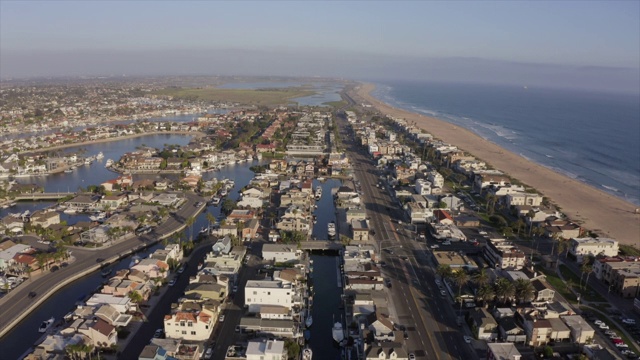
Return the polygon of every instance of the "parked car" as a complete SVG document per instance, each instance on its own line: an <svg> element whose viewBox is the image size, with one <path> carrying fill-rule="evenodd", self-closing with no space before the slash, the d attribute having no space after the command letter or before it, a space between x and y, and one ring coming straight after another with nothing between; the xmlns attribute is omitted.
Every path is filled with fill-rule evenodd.
<svg viewBox="0 0 640 360"><path fill-rule="evenodd" d="M154 332L154 336L152 337L157 338L162 338L164 335L164 330L160 328L158 329Z"/></svg>
<svg viewBox="0 0 640 360"><path fill-rule="evenodd" d="M225 315L220 315L219 318L219 322L224 322L225 318Z"/></svg>
<svg viewBox="0 0 640 360"><path fill-rule="evenodd" d="M204 359L211 359L213 354L213 349L212 347L208 347L204 354Z"/></svg>
<svg viewBox="0 0 640 360"><path fill-rule="evenodd" d="M435 245L431 245L430 248L435 249L439 248L439 245L437 244L433 244Z"/></svg>
<svg viewBox="0 0 640 360"><path fill-rule="evenodd" d="M594 319L594 324L599 325L604 324L601 320L597 319L595 321Z"/></svg>
<svg viewBox="0 0 640 360"><path fill-rule="evenodd" d="M604 324L599 325L599 328L602 329L607 329L608 331L609 327L609 326L603 323Z"/></svg>
<svg viewBox="0 0 640 360"><path fill-rule="evenodd" d="M446 296L446 291L444 290L440 290L441 297L442 296Z"/></svg>
<svg viewBox="0 0 640 360"><path fill-rule="evenodd" d="M468 344L472 343L471 342L471 339L473 339L469 336L464 336L464 341Z"/></svg>
<svg viewBox="0 0 640 360"><path fill-rule="evenodd" d="M441 281L437 279L435 281L436 285L440 286L441 285Z"/></svg>
<svg viewBox="0 0 640 360"><path fill-rule="evenodd" d="M35 291L31 291L30 293L29 291L28 298L30 298L31 299L37 296L37 293Z"/></svg>
<svg viewBox="0 0 640 360"><path fill-rule="evenodd" d="M415 360L416 358L415 354L413 353L409 353L409 359L411 360Z"/></svg>
<svg viewBox="0 0 640 360"><path fill-rule="evenodd" d="M624 318L623 320L622 318L622 322L625 324L631 325L635 325L636 323L635 319L628 318Z"/></svg>
<svg viewBox="0 0 640 360"><path fill-rule="evenodd" d="M171 287L175 285L176 283L176 279L174 278L175 279L171 279L168 284L169 287Z"/></svg>

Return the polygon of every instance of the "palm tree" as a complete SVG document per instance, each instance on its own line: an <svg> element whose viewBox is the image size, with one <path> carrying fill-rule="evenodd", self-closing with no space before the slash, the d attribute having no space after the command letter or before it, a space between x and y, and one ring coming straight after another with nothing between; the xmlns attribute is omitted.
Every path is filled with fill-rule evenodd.
<svg viewBox="0 0 640 360"><path fill-rule="evenodd" d="M495 291L497 298L501 299L502 303L506 303L509 298L513 297L515 290L514 284L505 278L499 278L495 283Z"/></svg>
<svg viewBox="0 0 640 360"><path fill-rule="evenodd" d="M217 220L214 215L209 212L206 213L206 218L209 223L209 228L213 227L212 226L213 223L214 225L217 221Z"/></svg>
<svg viewBox="0 0 640 360"><path fill-rule="evenodd" d="M490 279L489 275L484 268L481 268L473 277L473 281L480 287L486 286L489 283Z"/></svg>
<svg viewBox="0 0 640 360"><path fill-rule="evenodd" d="M143 298L142 296L138 291L134 290L135 291L131 291L128 295L129 299L134 303L139 304L141 301L142 303Z"/></svg>
<svg viewBox="0 0 640 360"><path fill-rule="evenodd" d="M514 293L515 297L518 302L528 302L533 299L535 289L530 281L525 279L518 279L514 284Z"/></svg>
<svg viewBox="0 0 640 360"><path fill-rule="evenodd" d="M452 274L452 270L450 266L445 264L440 264L442 265L439 265L436 271L437 275L438 275L443 279L448 279L450 278Z"/></svg>
<svg viewBox="0 0 640 360"><path fill-rule="evenodd" d="M189 241L192 241L193 239L193 228L192 226L195 222L195 217L191 216L192 217L187 218L185 222L186 226L189 228L190 234Z"/></svg>
<svg viewBox="0 0 640 360"><path fill-rule="evenodd" d="M459 290L458 293L458 297L460 300L461 307L462 307L461 290L464 285L469 281L469 276L464 270L460 269L460 270L456 271L452 274L452 278L454 282L458 285Z"/></svg>
<svg viewBox="0 0 640 360"><path fill-rule="evenodd" d="M587 277L584 287L583 285L583 291L586 287L588 282L588 279L593 270L593 267L589 260L589 258L585 258L581 266L581 275L580 282L582 285L582 278L585 273Z"/></svg>
<svg viewBox="0 0 640 360"><path fill-rule="evenodd" d="M496 201L497 201L497 197L496 196L492 194L488 194L486 197L487 202L486 206L487 212L490 216L491 215L494 213Z"/></svg>
<svg viewBox="0 0 640 360"><path fill-rule="evenodd" d="M488 285L482 285L478 290L476 296L476 298L482 301L485 305L491 300L495 297L495 293L493 287Z"/></svg>
<svg viewBox="0 0 640 360"><path fill-rule="evenodd" d="M531 236L532 229L533 225L532 219L535 217L535 213L533 210L529 210L529 212L525 215L528 219L529 225L529 236Z"/></svg>
<svg viewBox="0 0 640 360"><path fill-rule="evenodd" d="M520 232L522 228L522 227L526 225L524 221L520 218L518 218L516 222L514 224L516 227L518 236L520 236Z"/></svg>
<svg viewBox="0 0 640 360"><path fill-rule="evenodd" d="M566 251L567 252L568 252L569 246L569 242L565 240L559 240L557 246L558 244L558 255L556 265L556 271L558 270L559 266L559 259L561 254Z"/></svg>

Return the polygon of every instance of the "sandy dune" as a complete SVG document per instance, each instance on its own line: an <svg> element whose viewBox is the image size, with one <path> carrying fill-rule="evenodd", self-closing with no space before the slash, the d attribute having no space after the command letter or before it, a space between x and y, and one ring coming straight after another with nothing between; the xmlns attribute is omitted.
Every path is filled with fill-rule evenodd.
<svg viewBox="0 0 640 360"><path fill-rule="evenodd" d="M454 145L468 152L526 184L535 188L562 208L563 212L586 228L606 237L614 238L621 243L640 247L640 214L635 213L637 206L578 181L565 176L508 151L493 143L467 130L435 118L400 110L380 101L370 95L375 86L371 84L363 84L350 93L356 102L361 101L370 103L382 113L412 121L418 126L438 138Z"/></svg>

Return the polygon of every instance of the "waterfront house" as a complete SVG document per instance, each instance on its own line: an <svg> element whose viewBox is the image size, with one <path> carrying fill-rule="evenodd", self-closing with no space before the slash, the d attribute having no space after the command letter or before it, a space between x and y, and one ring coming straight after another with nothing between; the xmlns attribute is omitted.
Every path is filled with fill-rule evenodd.
<svg viewBox="0 0 640 360"><path fill-rule="evenodd" d="M0 226L11 233L16 234L23 233L24 229L24 223L22 218L9 215L10 216L6 216L0 220Z"/></svg>
<svg viewBox="0 0 640 360"><path fill-rule="evenodd" d="M586 238L571 238L568 253L572 257L580 264L583 260L584 255L592 257L599 256L617 256L619 251L618 241L613 239L597 237L599 238L584 237Z"/></svg>
<svg viewBox="0 0 640 360"><path fill-rule="evenodd" d="M86 306L94 306L92 307L100 306L106 304L110 305L116 309L120 313L127 313L135 309L135 305L130 298L126 297L122 297L106 294L95 293L86 302Z"/></svg>
<svg viewBox="0 0 640 360"><path fill-rule="evenodd" d="M280 263L297 262L302 252L292 245L288 244L264 244L262 247L262 258L269 261L272 260L276 263Z"/></svg>
<svg viewBox="0 0 640 360"><path fill-rule="evenodd" d="M381 343L365 345L365 360L408 360L408 355L402 344L393 342L381 342Z"/></svg>
<svg viewBox="0 0 640 360"><path fill-rule="evenodd" d="M42 211L38 211L33 214L30 219L31 226L40 226L43 228L47 228L50 226L60 223L60 214L55 211L50 211L46 212Z"/></svg>
<svg viewBox="0 0 640 360"><path fill-rule="evenodd" d="M266 305L283 306L290 309L295 305L299 305L301 302L301 298L295 294L295 291L290 284L283 282L285 281L263 280L248 280L245 286L245 294L244 305L249 307L249 312L256 313L260 312L261 306Z"/></svg>
<svg viewBox="0 0 640 360"><path fill-rule="evenodd" d="M112 240L112 235L110 231L108 231L112 228L108 225L100 225L90 229L81 233L80 236L81 241L85 242L89 242L98 244L102 244L108 242L106 241Z"/></svg>
<svg viewBox="0 0 640 360"><path fill-rule="evenodd" d="M157 278L167 278L169 274L169 267L167 263L163 261L151 258L147 258L142 260L131 268L133 270L138 270L144 273L152 279Z"/></svg>
<svg viewBox="0 0 640 360"><path fill-rule="evenodd" d="M78 195L73 198L65 202L66 207L77 211L91 211L95 210L100 207L97 206L100 196L84 195Z"/></svg>
<svg viewBox="0 0 640 360"><path fill-rule="evenodd" d="M350 224L351 230L352 239L358 241L367 241L369 238L369 228L365 220L352 220Z"/></svg>
<svg viewBox="0 0 640 360"><path fill-rule="evenodd" d="M291 319L277 319L245 316L240 319L239 327L244 332L252 332L267 336L291 338L299 337L301 334L298 330L295 322Z"/></svg>
<svg viewBox="0 0 640 360"><path fill-rule="evenodd" d="M96 311L95 314L97 317L105 321L112 326L117 327L124 327L128 325L133 318L133 315L119 313L112 305L106 304L105 305L99 306Z"/></svg>
<svg viewBox="0 0 640 360"><path fill-rule="evenodd" d="M394 327L388 315L382 314L379 310L375 310L377 311L366 316L366 321L368 325L367 329L372 332L375 340L378 341L391 341L395 340L395 336Z"/></svg>
<svg viewBox="0 0 640 360"><path fill-rule="evenodd" d="M287 352L285 348L285 342L280 340L274 340L260 339L258 340L251 340L249 341L245 352L246 360L261 360L265 359L276 360L287 360Z"/></svg>
<svg viewBox="0 0 640 360"><path fill-rule="evenodd" d="M90 345L92 345L97 348L108 348L117 343L117 334L115 326L112 325L100 318L94 319L86 319L76 330L79 334L84 335Z"/></svg>
<svg viewBox="0 0 640 360"><path fill-rule="evenodd" d="M164 329L167 338L171 338L195 341L205 341L209 339L216 323L217 314L208 309L204 308L199 311L178 311L173 314L165 315L164 322Z"/></svg>

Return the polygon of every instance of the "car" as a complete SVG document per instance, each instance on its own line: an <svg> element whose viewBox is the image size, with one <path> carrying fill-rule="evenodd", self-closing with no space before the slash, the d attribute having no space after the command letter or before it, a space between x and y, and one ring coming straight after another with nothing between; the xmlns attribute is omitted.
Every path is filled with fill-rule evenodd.
<svg viewBox="0 0 640 360"><path fill-rule="evenodd" d="M406 341L409 337L408 333L406 332L404 332L403 336Z"/></svg>
<svg viewBox="0 0 640 360"><path fill-rule="evenodd" d="M219 318L219 322L224 322L225 318L225 315L220 315Z"/></svg>
<svg viewBox="0 0 640 360"><path fill-rule="evenodd" d="M413 353L409 353L409 359L411 360L415 360L416 358L415 354Z"/></svg>
<svg viewBox="0 0 640 360"><path fill-rule="evenodd" d="M604 324L599 325L599 328L604 330L608 330L609 328L609 326L608 325L603 323Z"/></svg>
<svg viewBox="0 0 640 360"><path fill-rule="evenodd" d="M618 334L614 331L612 330L608 330L604 332L607 335L611 336L615 336Z"/></svg>
<svg viewBox="0 0 640 360"><path fill-rule="evenodd" d="M471 339L473 339L469 336L464 336L464 341L468 344L472 343L471 342Z"/></svg>
<svg viewBox="0 0 640 360"><path fill-rule="evenodd" d="M450 243L452 242L447 241L445 242L444 242L441 244L447 246L452 244Z"/></svg>
<svg viewBox="0 0 640 360"><path fill-rule="evenodd" d="M203 356L204 359L211 359L213 354L213 347L208 347L205 352Z"/></svg>
<svg viewBox="0 0 640 360"><path fill-rule="evenodd" d="M232 292L235 293L238 291L238 288L235 284L232 289Z"/></svg>
<svg viewBox="0 0 640 360"><path fill-rule="evenodd" d="M441 285L441 281L437 279L435 281L436 285L440 286Z"/></svg>
<svg viewBox="0 0 640 360"><path fill-rule="evenodd" d="M435 245L431 245L430 248L434 249L438 249L439 247L439 245L437 244L433 244Z"/></svg>
<svg viewBox="0 0 640 360"><path fill-rule="evenodd" d="M386 266L386 262L382 261L379 263L381 267L385 267Z"/></svg>
<svg viewBox="0 0 640 360"><path fill-rule="evenodd" d="M31 299L37 296L37 293L35 291L31 291L30 293L29 291L28 298L30 298Z"/></svg>
<svg viewBox="0 0 640 360"><path fill-rule="evenodd" d="M619 338L614 338L616 339L611 339L611 341L615 344L623 344L624 342L623 340Z"/></svg>
<svg viewBox="0 0 640 360"><path fill-rule="evenodd" d="M627 349L630 347L626 344L622 343L616 343L615 346L620 349Z"/></svg>
<svg viewBox="0 0 640 360"><path fill-rule="evenodd" d="M176 279L174 278L175 279L171 279L168 284L169 287L171 287L175 285L176 283Z"/></svg>
<svg viewBox="0 0 640 360"><path fill-rule="evenodd" d="M182 265L177 271L178 274L182 274L185 270L185 265Z"/></svg>
<svg viewBox="0 0 640 360"><path fill-rule="evenodd" d="M164 330L160 328L159 329L155 329L157 330L155 331L153 337L156 338L162 338L164 335Z"/></svg>
<svg viewBox="0 0 640 360"><path fill-rule="evenodd" d="M410 259L406 256L402 256L401 259L407 261Z"/></svg>
<svg viewBox="0 0 640 360"><path fill-rule="evenodd" d="M442 296L446 296L446 291L444 290L440 290L441 297Z"/></svg>
<svg viewBox="0 0 640 360"><path fill-rule="evenodd" d="M240 331L241 333L241 329L240 325L236 325L235 328L235 332L239 333Z"/></svg>
<svg viewBox="0 0 640 360"><path fill-rule="evenodd" d="M594 324L599 325L604 324L603 321L602 321L598 319L596 319L595 321L594 319Z"/></svg>
<svg viewBox="0 0 640 360"><path fill-rule="evenodd" d="M636 323L635 319L627 318L623 319L622 318L622 323L629 325L635 325Z"/></svg>

